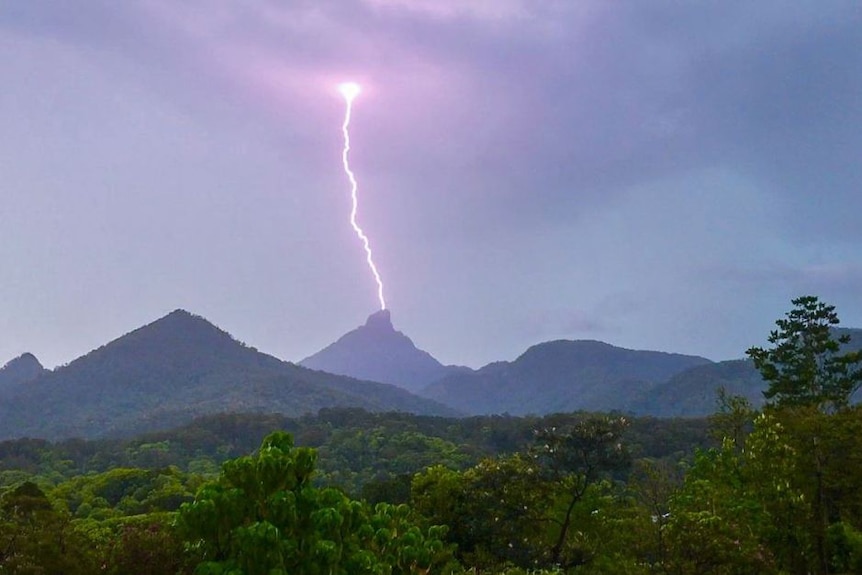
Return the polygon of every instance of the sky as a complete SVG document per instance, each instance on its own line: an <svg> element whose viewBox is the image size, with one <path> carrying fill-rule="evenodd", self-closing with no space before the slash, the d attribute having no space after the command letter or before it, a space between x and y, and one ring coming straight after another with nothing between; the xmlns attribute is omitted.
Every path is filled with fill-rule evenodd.
<svg viewBox="0 0 862 575"><path fill-rule="evenodd" d="M298 361L327 345L378 309L376 287L349 221L349 184L341 167L343 102L336 85L349 79L363 85L352 109L350 161L359 183L358 221L369 237L395 327L443 363L475 366L514 358L535 343L556 339L595 339L624 347L702 355L714 360L740 358L751 345L761 345L795 296L812 294L835 306L844 326L862 328L862 5L854 0L689 2L640 0L9 0L0 12L0 363L30 351L49 367L59 366L179 307L204 317L249 345L286 360Z"/></svg>

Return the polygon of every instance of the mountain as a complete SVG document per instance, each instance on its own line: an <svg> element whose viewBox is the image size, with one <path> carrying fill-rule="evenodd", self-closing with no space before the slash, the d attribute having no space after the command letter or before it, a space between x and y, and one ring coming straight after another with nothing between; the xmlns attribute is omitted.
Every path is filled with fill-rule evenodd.
<svg viewBox="0 0 862 575"><path fill-rule="evenodd" d="M35 379L42 374L47 371L33 354L29 353L24 353L5 364L0 370L0 395L8 393L19 385L24 384Z"/></svg>
<svg viewBox="0 0 862 575"><path fill-rule="evenodd" d="M513 415L536 414L582 410L625 410L633 400L656 385L689 368L711 364L709 360L701 357L650 351L639 351L620 348L602 342L558 340L534 345L514 361L492 363L475 372L453 374L429 385L421 391L422 395L470 414L508 413Z"/></svg>
<svg viewBox="0 0 862 575"><path fill-rule="evenodd" d="M764 404L763 392L769 387L749 359L741 359L721 362L695 367L675 375L665 382L641 395L630 407L633 412L663 417L696 417L708 415L715 412L718 388L723 387L729 394L746 397L756 409ZM862 329L850 328L833 328L833 337L849 336L850 341L842 347L841 353L862 350Z"/></svg>
<svg viewBox="0 0 862 575"><path fill-rule="evenodd" d="M0 405L0 438L28 436L49 438L115 436L167 428L188 422L195 416L223 412L265 412L296 416L325 407L342 406L361 407L371 411L402 411L435 415L454 414L452 410L393 386L314 371L278 359L246 346L204 319L182 310L176 310L163 318L123 336L61 368L42 374L25 386L17 386Z"/></svg>
<svg viewBox="0 0 862 575"><path fill-rule="evenodd" d="M741 359L720 362L694 367L672 376L669 380L654 387L631 404L630 410L637 414L647 414L660 417L697 417L706 416L715 412L717 407L718 390L722 387L730 394L746 397L755 408L762 407L764 400L763 393L768 387L750 360Z"/></svg>
<svg viewBox="0 0 862 575"><path fill-rule="evenodd" d="M299 362L302 366L327 372L396 385L414 392L423 388L428 384L453 373L470 372L469 368L443 365L428 353L416 347L411 339L393 327L389 310L381 310L369 316L365 324L347 333L329 346Z"/></svg>

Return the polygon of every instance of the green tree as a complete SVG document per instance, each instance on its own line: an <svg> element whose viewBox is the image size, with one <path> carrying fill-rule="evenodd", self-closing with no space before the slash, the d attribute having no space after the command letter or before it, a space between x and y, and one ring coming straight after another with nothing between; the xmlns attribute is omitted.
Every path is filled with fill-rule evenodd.
<svg viewBox="0 0 862 575"><path fill-rule="evenodd" d="M457 543L463 561L478 571L512 564L522 568L550 567L557 566L567 569L590 562L597 556L603 543L602 530L608 524L600 515L613 499L613 484L608 480L613 473L628 468L629 455L622 443L622 435L627 425L624 418L587 417L562 427L547 427L534 432L534 446L527 452L487 459L461 473L437 465L418 475L413 482L413 500L417 509L431 519L448 525L450 541Z"/></svg>
<svg viewBox="0 0 862 575"><path fill-rule="evenodd" d="M412 485L412 500L415 508L432 522L448 525L447 539L457 545L459 556L465 564L480 572L486 569L496 569L509 563L524 567L534 567L543 554L547 528L545 517L553 502L546 483L541 480L535 461L523 453L509 456L484 459L471 469L459 472L440 466L434 466L415 476Z"/></svg>
<svg viewBox="0 0 862 575"><path fill-rule="evenodd" d="M720 444L729 439L737 449L742 449L746 436L750 433L756 413L748 399L743 396L729 394L724 387L719 387L717 394L717 411L708 418L710 426L710 436Z"/></svg>
<svg viewBox="0 0 862 575"><path fill-rule="evenodd" d="M586 560L578 553L569 557L564 557L564 549L569 535L576 506L584 497L591 486L611 474L628 468L631 462L629 454L622 441L622 436L628 425L626 418L598 417L588 417L568 429L546 428L537 431L535 442L532 452L546 480L555 485L560 511L550 519L557 527L557 534L550 550L551 564L567 566L579 564Z"/></svg>
<svg viewBox="0 0 862 575"><path fill-rule="evenodd" d="M774 346L769 349L753 347L746 352L769 385L763 395L780 407L813 405L822 410L835 410L847 407L851 396L862 384L862 351L847 351L842 353L842 345L850 342L848 335L834 337L832 328L840 323L834 307L822 302L815 296L802 296L791 301L794 307L784 318L776 321L777 329L771 332L768 341Z"/></svg>
<svg viewBox="0 0 862 575"><path fill-rule="evenodd" d="M848 335L835 337L833 329L840 322L833 306L824 303L814 296L804 296L792 300L794 307L784 318L776 321L777 329L770 333L769 342L774 345L769 349L753 347L747 352L770 387L763 393L784 424L784 440L795 447L794 463L799 471L795 483L799 489L809 494L811 509L809 526L814 538L817 573L829 573L828 527L836 518L837 503L829 497L829 486L836 474L832 463L834 439L845 434L833 432L837 421L839 430L844 419L835 419L831 414L841 414L849 409L851 397L862 383L862 351L849 351L841 347L851 341Z"/></svg>
<svg viewBox="0 0 862 575"><path fill-rule="evenodd" d="M679 464L663 460L642 459L635 462L634 468L627 485L630 505L619 514L622 524L617 533L630 534L626 543L628 552L638 558L640 564L653 565L662 565L667 559L667 545L665 541L666 526L670 517L670 502L682 483L683 472ZM616 539L626 539L621 536Z"/></svg>
<svg viewBox="0 0 862 575"><path fill-rule="evenodd" d="M420 529L409 521L407 508L381 504L372 509L362 502L353 501L334 488L315 488L311 481L317 453L311 448L294 448L292 438L288 433L277 432L267 436L256 454L226 462L218 482L203 487L194 502L185 504L180 509L179 526L190 544L204 558L197 571L207 575L290 575L345 574L404 575L422 572L445 565L451 558L451 552L442 542L443 529L438 528Z"/></svg>
<svg viewBox="0 0 862 575"><path fill-rule="evenodd" d="M91 573L96 571L94 558L88 552L90 545L71 525L68 515L55 509L43 491L32 482L25 482L5 494L0 501L0 575L22 575L26 574L67 575Z"/></svg>
<svg viewBox="0 0 862 575"><path fill-rule="evenodd" d="M163 513L153 513L103 522L102 523L109 534L109 540L103 544L101 573L108 575L181 575L192 573L193 555L185 552L183 542L173 525L175 514Z"/></svg>

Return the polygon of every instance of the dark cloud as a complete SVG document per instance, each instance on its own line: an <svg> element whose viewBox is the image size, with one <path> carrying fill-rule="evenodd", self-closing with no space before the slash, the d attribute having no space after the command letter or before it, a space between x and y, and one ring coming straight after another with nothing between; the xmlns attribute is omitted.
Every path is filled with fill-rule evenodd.
<svg viewBox="0 0 862 575"><path fill-rule="evenodd" d="M544 337L602 337L634 347L672 349L716 357L738 355L799 293L820 292L861 325L859 225L862 135L862 10L852 2L528 2L400 1L155 0L71 2L35 1L13 3L0 14L0 45L16 57L0 64L0 122L8 139L0 148L8 237L0 237L0 267L32 270L9 278L0 292L14 307L0 350L18 354L17 341L47 342L53 317L71 334L79 317L101 313L80 342L68 343L59 334L46 353L64 359L180 304L209 316L257 346L285 357L303 357L363 320L375 301L354 237L345 226L343 184L338 164L341 104L331 86L349 75L366 87L354 117L356 163L363 192L362 215L388 283L396 325L445 361L473 363L512 356ZM58 280L88 286L71 295L53 287ZM151 277L142 294L134 277Z"/></svg>

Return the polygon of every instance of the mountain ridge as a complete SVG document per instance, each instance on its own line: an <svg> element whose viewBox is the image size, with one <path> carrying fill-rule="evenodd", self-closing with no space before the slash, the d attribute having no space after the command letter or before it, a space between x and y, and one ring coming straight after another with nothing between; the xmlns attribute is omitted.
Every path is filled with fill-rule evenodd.
<svg viewBox="0 0 862 575"><path fill-rule="evenodd" d="M627 399L645 391L675 374L693 366L711 363L707 358L665 352L630 350L594 340L555 340L534 345L512 361L493 362L472 373L454 374L427 386L420 393L454 408L474 414L509 413L513 415L544 414L556 411L628 409Z"/></svg>
<svg viewBox="0 0 862 575"><path fill-rule="evenodd" d="M358 341L372 350L355 347L349 351L372 363L387 355L414 365L430 366L423 376L443 375L412 394L403 387L406 376L398 376L399 385L326 372L287 362L249 347L201 316L179 309L126 334L55 370L46 370L31 352L20 355L0 368L0 439L27 436L55 439L75 436L88 438L124 435L157 430L183 424L198 416L226 412L261 412L297 416L326 407L357 407L372 411L404 411L428 415L537 414L583 410L595 411L618 410L642 415L699 417L714 412L717 388L746 397L756 406L762 405L766 385L749 360L714 362L702 357L666 352L625 349L597 340L555 340L532 345L514 360L492 362L477 370L443 365L392 326L390 311L371 313L365 324L339 338L335 343ZM845 350L862 349L862 329L837 328L834 335L851 335Z"/></svg>
<svg viewBox="0 0 862 575"><path fill-rule="evenodd" d="M41 374L25 386L17 386L0 405L0 438L29 435L35 437L54 438L120 435L169 427L204 414L233 411L271 412L297 416L325 407L362 407L372 411L388 410L430 414L456 414L453 410L390 385L313 371L259 352L245 345L203 318L182 310L176 310L162 318L132 331L55 370Z"/></svg>

